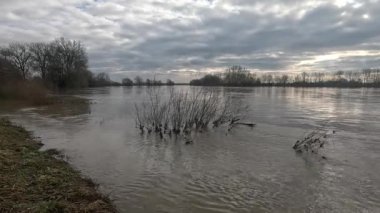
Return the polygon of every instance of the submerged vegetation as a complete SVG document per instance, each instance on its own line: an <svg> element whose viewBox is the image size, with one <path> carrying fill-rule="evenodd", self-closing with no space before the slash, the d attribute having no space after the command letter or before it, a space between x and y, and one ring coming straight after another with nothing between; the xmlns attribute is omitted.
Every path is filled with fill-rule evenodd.
<svg viewBox="0 0 380 213"><path fill-rule="evenodd" d="M200 89L192 92L186 92L176 91L173 89L170 90L168 97L163 97L159 89L152 88L148 88L148 101L135 105L136 111L136 123L142 134L145 132L149 133L153 132L159 134L162 139L166 135L189 135L195 131L201 131L212 125L214 128L224 124L229 124L229 129L238 124L238 122L244 115L246 108L239 103L234 103L230 97L224 97L215 91L213 90L204 90Z"/></svg>
<svg viewBox="0 0 380 213"><path fill-rule="evenodd" d="M22 128L13 125L8 121L4 119L0 119L0 169L1 173L0 178L0 212L116 212L109 199L103 196L96 190L97 186L90 180L81 176L80 173L74 170L65 162L55 157L59 152L52 150L43 152L39 151L41 144L31 138L30 134Z"/></svg>
<svg viewBox="0 0 380 213"><path fill-rule="evenodd" d="M321 127L312 131L300 140L297 140L295 144L293 145L293 149L298 153L312 153L317 154L321 148L323 148L327 142L328 138L332 135L335 134L335 130L331 131L327 130L325 127ZM326 157L322 156L322 158L326 159Z"/></svg>
<svg viewBox="0 0 380 213"><path fill-rule="evenodd" d="M312 72L303 72L299 74L272 74L268 73L264 74L260 74L254 73L243 67L239 66L232 66L222 73L218 74L209 74L199 79L192 80L189 85L202 86L283 86L306 87L380 87L380 69L365 69L361 71L338 71L334 73Z"/></svg>

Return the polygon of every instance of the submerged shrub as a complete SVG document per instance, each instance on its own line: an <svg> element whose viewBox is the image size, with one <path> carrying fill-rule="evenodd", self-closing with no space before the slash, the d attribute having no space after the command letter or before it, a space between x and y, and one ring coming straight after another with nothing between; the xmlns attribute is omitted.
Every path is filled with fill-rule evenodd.
<svg viewBox="0 0 380 213"><path fill-rule="evenodd" d="M148 100L143 103L135 105L136 113L136 122L137 126L143 134L146 130L149 133L154 132L160 134L161 138L165 134L182 134L187 135L194 131L197 131L205 129L212 125L212 126L216 127L227 123L231 126L241 118L243 113L246 109L239 103L234 103L230 97L224 97L214 90L208 90L200 89L190 92L176 91L172 88L169 92L168 97L164 97L160 92L160 89L154 88L148 88Z"/></svg>

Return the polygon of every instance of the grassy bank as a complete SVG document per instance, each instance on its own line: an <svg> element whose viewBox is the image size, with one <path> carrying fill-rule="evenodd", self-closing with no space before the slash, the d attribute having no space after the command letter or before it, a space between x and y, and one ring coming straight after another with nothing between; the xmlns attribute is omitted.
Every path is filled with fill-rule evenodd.
<svg viewBox="0 0 380 213"><path fill-rule="evenodd" d="M28 131L22 128L14 125L8 121L0 118L0 212L116 212L109 199L98 193L96 185L90 180L82 177L79 172L74 170L65 162L54 157L54 152L47 151L43 152L39 151L41 144L33 139Z"/></svg>
<svg viewBox="0 0 380 213"><path fill-rule="evenodd" d="M0 112L9 113L16 112L24 108L36 108L35 112L41 115L52 116L56 115L59 116L71 116L83 114L86 114L90 112L90 100L79 97L72 96L68 95L50 95L45 98L43 103L38 104L34 104L29 102L25 100L6 100L0 99Z"/></svg>

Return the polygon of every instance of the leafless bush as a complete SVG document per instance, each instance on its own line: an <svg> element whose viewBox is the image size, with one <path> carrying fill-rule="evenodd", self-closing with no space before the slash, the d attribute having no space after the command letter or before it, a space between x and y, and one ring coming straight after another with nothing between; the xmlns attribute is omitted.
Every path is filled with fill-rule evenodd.
<svg viewBox="0 0 380 213"><path fill-rule="evenodd" d="M145 103L135 104L136 114L136 122L142 133L146 131L149 133L154 132L158 133L162 138L164 134L181 134L188 135L194 131L199 131L205 129L211 125L217 127L223 124L229 124L231 129L238 122L246 110L241 103L234 102L231 98L222 96L218 93L216 91L200 89L191 92L175 91L173 87L169 90L168 97L164 97L159 88L152 87L147 89L148 99Z"/></svg>
<svg viewBox="0 0 380 213"><path fill-rule="evenodd" d="M308 134L302 139L297 141L294 145L293 148L296 152L301 153L307 152L314 153L318 153L319 150L324 147L324 146L327 142L328 138L333 134L335 134L335 131L330 131L325 128L326 127L322 127L314 130Z"/></svg>

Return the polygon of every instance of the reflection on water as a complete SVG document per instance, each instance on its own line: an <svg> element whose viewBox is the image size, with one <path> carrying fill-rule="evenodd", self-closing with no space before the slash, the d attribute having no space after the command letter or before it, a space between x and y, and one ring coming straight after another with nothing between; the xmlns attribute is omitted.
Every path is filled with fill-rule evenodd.
<svg viewBox="0 0 380 213"><path fill-rule="evenodd" d="M75 95L91 99L90 104L86 106L70 105L60 109L56 107L23 109L16 112L2 111L15 121L34 131L46 144L44 148L59 148L67 154L70 163L99 183L104 192L110 193L121 212L297 212L365 212L380 212L380 140L380 108L380 90L372 89L280 88L215 88L225 95L229 95L249 105L249 115L245 118L258 124L254 129L243 127L237 128L227 135L225 128L213 129L195 136L195 144L186 147L181 140L171 139L161 140L153 135L141 136L135 128L134 117L134 103L142 101L146 87L118 87L113 88L101 88L76 91ZM322 153L329 159L325 161L314 157L302 157L295 154L291 147L296 140L306 132L324 124L338 132ZM191 87L183 86L175 89L189 90ZM163 96L166 89L162 87ZM69 111L75 113L63 113Z"/></svg>

